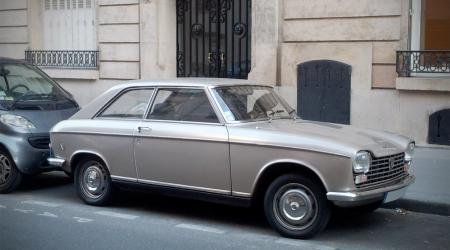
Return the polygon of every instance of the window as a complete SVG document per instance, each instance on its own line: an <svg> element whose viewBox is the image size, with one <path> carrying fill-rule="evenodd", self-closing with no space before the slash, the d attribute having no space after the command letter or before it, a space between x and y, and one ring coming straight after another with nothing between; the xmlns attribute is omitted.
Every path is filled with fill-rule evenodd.
<svg viewBox="0 0 450 250"><path fill-rule="evenodd" d="M172 88L170 89L160 89L157 94L151 111L148 117L149 119L162 120L185 121L195 122L218 123L218 119L203 89L190 89Z"/></svg>
<svg viewBox="0 0 450 250"><path fill-rule="evenodd" d="M222 109L227 120L234 121L257 120L261 120L273 118L291 118L290 114L293 110L274 92L273 88L256 86L233 86L229 87L219 87L214 89L213 93Z"/></svg>
<svg viewBox="0 0 450 250"><path fill-rule="evenodd" d="M5 103L13 101L17 102L40 101L56 101L67 100L67 95L49 79L30 66L21 64L0 64L0 104L5 106Z"/></svg>
<svg viewBox="0 0 450 250"><path fill-rule="evenodd" d="M43 0L43 28L44 50L97 50L95 24L95 0Z"/></svg>
<svg viewBox="0 0 450 250"><path fill-rule="evenodd" d="M411 33L411 50L450 50L450 1L446 0L413 0L412 6Z"/></svg>
<svg viewBox="0 0 450 250"><path fill-rule="evenodd" d="M97 117L110 118L142 118L146 111L149 100L153 92L153 89L139 89L135 90L131 90L124 93L120 96Z"/></svg>

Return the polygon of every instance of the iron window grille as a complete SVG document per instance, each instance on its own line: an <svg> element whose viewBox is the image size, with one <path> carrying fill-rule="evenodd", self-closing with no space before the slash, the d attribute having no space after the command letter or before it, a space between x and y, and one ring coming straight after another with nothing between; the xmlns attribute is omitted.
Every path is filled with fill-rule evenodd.
<svg viewBox="0 0 450 250"><path fill-rule="evenodd" d="M412 73L450 73L450 50L444 50L440 51L436 50L420 50L416 51L397 51L396 56L396 71L400 77L410 77Z"/></svg>
<svg viewBox="0 0 450 250"><path fill-rule="evenodd" d="M48 67L62 68L77 69L98 69L98 51L74 50L67 51L65 50L26 50L25 53L25 60L32 64L37 66Z"/></svg>

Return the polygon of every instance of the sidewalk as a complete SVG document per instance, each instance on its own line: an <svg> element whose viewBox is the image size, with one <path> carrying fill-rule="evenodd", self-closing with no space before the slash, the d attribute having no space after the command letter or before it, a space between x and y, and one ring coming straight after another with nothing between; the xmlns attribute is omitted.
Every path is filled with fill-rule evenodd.
<svg viewBox="0 0 450 250"><path fill-rule="evenodd" d="M411 173L416 176L416 181L408 188L407 192L403 198L399 200L386 205L385 207L394 208L401 208L412 211L437 214L450 216L450 149L434 148L417 147L415 151L415 155L411 169Z"/></svg>

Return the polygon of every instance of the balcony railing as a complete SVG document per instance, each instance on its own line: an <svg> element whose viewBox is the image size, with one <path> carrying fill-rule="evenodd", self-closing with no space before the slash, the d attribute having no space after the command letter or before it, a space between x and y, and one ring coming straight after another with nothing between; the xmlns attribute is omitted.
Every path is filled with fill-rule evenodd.
<svg viewBox="0 0 450 250"><path fill-rule="evenodd" d="M79 69L98 69L98 51L90 51L72 50L68 51L62 50L26 50L25 53L25 60L37 66L50 67L60 68Z"/></svg>
<svg viewBox="0 0 450 250"><path fill-rule="evenodd" d="M424 51L397 51L396 58L396 71L400 77L408 77L412 75L411 73L450 73L450 50L448 51L422 50Z"/></svg>

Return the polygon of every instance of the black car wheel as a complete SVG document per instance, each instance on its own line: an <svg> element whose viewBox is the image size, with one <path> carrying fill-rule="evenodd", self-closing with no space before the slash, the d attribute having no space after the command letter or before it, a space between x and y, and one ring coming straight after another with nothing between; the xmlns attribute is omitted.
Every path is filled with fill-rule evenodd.
<svg viewBox="0 0 450 250"><path fill-rule="evenodd" d="M325 192L321 186L314 181L301 175L290 174L281 176L274 180L267 189L264 200L264 209L266 217L270 225L282 235L287 237L304 239L312 237L324 229L328 223L331 213L330 205L326 197Z"/></svg>
<svg viewBox="0 0 450 250"><path fill-rule="evenodd" d="M9 154L3 150L0 150L0 193L9 193L13 191L19 186L21 182L23 177L22 173L18 170L14 162L11 158Z"/></svg>
<svg viewBox="0 0 450 250"><path fill-rule="evenodd" d="M77 192L80 198L86 203L92 205L100 206L108 204L111 200L115 192L115 188L112 183L108 170L103 162L95 158L91 158L80 162L77 167L75 171L75 184Z"/></svg>

